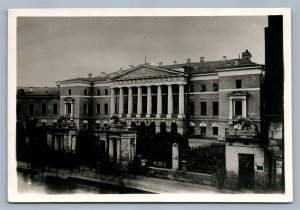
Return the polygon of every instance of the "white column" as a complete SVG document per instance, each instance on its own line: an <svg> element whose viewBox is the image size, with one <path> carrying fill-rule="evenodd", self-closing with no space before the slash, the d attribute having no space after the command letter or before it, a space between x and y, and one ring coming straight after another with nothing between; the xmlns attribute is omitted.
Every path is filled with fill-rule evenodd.
<svg viewBox="0 0 300 210"><path fill-rule="evenodd" d="M160 118L162 113L162 94L161 85L157 86L157 113L156 118Z"/></svg>
<svg viewBox="0 0 300 210"><path fill-rule="evenodd" d="M119 107L119 114L121 117L124 112L124 91L122 87L120 88L120 92Z"/></svg>
<svg viewBox="0 0 300 210"><path fill-rule="evenodd" d="M178 118L183 118L184 116L184 85L179 85L179 113Z"/></svg>
<svg viewBox="0 0 300 210"><path fill-rule="evenodd" d="M127 117L131 117L131 116L133 109L133 100L132 87L129 87L128 90L128 112Z"/></svg>
<svg viewBox="0 0 300 210"><path fill-rule="evenodd" d="M150 117L152 113L152 95L151 86L148 86L147 89L147 113L146 117Z"/></svg>
<svg viewBox="0 0 300 210"><path fill-rule="evenodd" d="M242 115L243 117L247 117L247 103L246 99L243 99L242 102L243 107L242 111Z"/></svg>
<svg viewBox="0 0 300 210"><path fill-rule="evenodd" d="M230 98L229 103L229 124L232 124L233 114L233 100L234 99Z"/></svg>
<svg viewBox="0 0 300 210"><path fill-rule="evenodd" d="M111 162L113 159L114 153L113 155L114 149L113 148L114 144L113 139L108 139L109 143L109 158Z"/></svg>
<svg viewBox="0 0 300 210"><path fill-rule="evenodd" d="M74 102L72 102L71 105L71 112L70 117L73 117L74 115Z"/></svg>
<svg viewBox="0 0 300 210"><path fill-rule="evenodd" d="M142 87L138 87L138 97L137 102L138 100L137 107L137 117L141 117L142 111Z"/></svg>
<svg viewBox="0 0 300 210"><path fill-rule="evenodd" d="M115 114L115 89L113 88L111 88L111 102L110 115L111 115Z"/></svg>
<svg viewBox="0 0 300 210"><path fill-rule="evenodd" d="M172 89L172 85L168 85L168 113L167 118L171 118L173 113L173 96Z"/></svg>

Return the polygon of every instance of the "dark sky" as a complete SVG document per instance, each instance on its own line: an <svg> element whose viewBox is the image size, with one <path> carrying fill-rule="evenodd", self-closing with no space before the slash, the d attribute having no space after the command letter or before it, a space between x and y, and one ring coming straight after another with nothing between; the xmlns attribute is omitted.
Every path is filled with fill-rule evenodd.
<svg viewBox="0 0 300 210"><path fill-rule="evenodd" d="M56 86L55 81L79 77L87 77L89 72L98 77L102 71L107 72L117 71L121 68L127 69L131 64L136 65L144 63L144 50L146 45L147 62L156 66L161 60L165 64L170 64L175 60L179 62L186 62L187 57L197 63L202 55L207 60L221 60L225 54L228 58L236 58L247 48L253 55L252 60L257 63L264 64L264 29L267 25L267 16L235 17L19 17L17 23L17 86Z"/></svg>

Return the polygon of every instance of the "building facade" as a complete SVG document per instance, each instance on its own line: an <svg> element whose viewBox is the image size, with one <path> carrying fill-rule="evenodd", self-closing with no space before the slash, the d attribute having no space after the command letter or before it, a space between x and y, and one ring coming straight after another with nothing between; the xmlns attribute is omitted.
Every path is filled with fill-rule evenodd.
<svg viewBox="0 0 300 210"><path fill-rule="evenodd" d="M56 98L42 99L42 101L24 97L34 95L36 91L44 88L31 88L32 93L27 89L19 88L17 108L22 107L22 114L37 119L37 124L45 123L51 126L59 116L66 115L77 126L78 130L92 129L97 130L107 125L110 117L116 115L125 120L128 127L145 126L147 131L156 133L168 131L177 132L189 137L221 139L225 137L227 131L234 128L232 121L239 116L247 117L256 123L260 130L261 110L261 87L264 75L263 66L251 61L251 54L247 49L240 58L227 60L225 56L219 61L205 61L202 56L198 62L193 62L189 58L185 63L179 64L175 62L171 65L164 65L160 62L158 66L144 64L107 74L102 72L100 76L94 77L90 74L85 78L78 78L56 82L58 87L50 90L56 91ZM34 113L31 111L34 105Z"/></svg>

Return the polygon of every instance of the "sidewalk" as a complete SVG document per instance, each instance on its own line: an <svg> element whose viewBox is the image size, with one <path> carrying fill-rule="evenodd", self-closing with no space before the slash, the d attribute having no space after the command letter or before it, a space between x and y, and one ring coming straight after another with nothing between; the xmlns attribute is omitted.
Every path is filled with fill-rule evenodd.
<svg viewBox="0 0 300 210"><path fill-rule="evenodd" d="M208 194L223 193L231 194L238 193L242 193L240 192L234 191L226 189L220 189L213 187L208 186L206 185L194 184L190 183L171 180L142 176L135 176L136 179L133 181L128 179L126 175L124 173L123 181L125 186L127 187L131 187L142 190L157 193L204 193Z"/></svg>

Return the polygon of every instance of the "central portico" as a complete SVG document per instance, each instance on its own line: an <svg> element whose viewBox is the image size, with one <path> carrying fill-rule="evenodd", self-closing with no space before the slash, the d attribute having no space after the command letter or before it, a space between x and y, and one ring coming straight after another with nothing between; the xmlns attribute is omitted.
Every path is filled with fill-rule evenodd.
<svg viewBox="0 0 300 210"><path fill-rule="evenodd" d="M188 75L180 71L174 70L169 70L157 67L146 65L144 64L119 73L111 78L111 111L111 115L117 114L121 117L134 118L184 118L184 87L187 83L187 77Z"/></svg>

